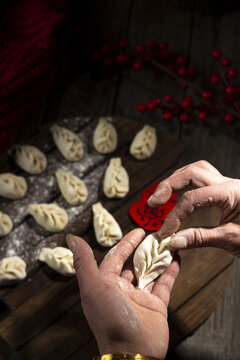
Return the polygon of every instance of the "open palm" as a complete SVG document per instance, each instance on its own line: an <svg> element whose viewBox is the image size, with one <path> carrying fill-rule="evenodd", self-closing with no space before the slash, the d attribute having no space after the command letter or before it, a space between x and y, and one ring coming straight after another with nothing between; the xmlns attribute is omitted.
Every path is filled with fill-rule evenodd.
<svg viewBox="0 0 240 360"><path fill-rule="evenodd" d="M136 280L134 274L132 261L125 264L127 260L145 236L145 232L141 229L135 229L128 234L112 249L108 253L98 268L91 249L83 239L74 236L74 240L77 244L77 248L74 252L74 264L79 284L82 305L85 315L98 343L100 353L139 353L156 357L161 359L165 357L168 347L169 333L167 319L167 308L171 290L179 270L179 263L177 258L156 281L151 283L143 290L136 289L134 285ZM71 249L70 243L72 238L67 238Z"/></svg>

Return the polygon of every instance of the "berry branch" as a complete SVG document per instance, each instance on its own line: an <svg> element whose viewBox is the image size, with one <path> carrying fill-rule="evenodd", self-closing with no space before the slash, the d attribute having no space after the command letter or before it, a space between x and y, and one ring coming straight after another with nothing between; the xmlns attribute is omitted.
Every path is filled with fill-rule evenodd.
<svg viewBox="0 0 240 360"><path fill-rule="evenodd" d="M99 67L99 69L115 69L121 66L131 68L135 71L139 72L145 68L150 68L159 73L163 72L174 78L180 85L183 90L192 89L198 96L198 100L194 100L192 96L188 95L184 95L180 103L177 103L171 94L166 94L162 98L156 97L151 100L148 104L142 103L138 104L138 111L141 113L148 111L160 110L165 121L170 121L176 116L182 123L187 122L197 113L198 119L204 123L210 116L222 113L225 123L233 123L235 119L240 119L240 87L236 87L233 82L238 77L238 70L231 66L231 62L229 58L223 58L220 50L213 50L212 57L216 63L217 71L211 74L210 79L211 86L215 86L222 85L224 92L223 98L217 99L211 90L202 88L196 80L197 72L195 68L186 66L187 61L185 57L179 55L174 51L170 51L167 43L163 41L159 43L152 41L146 46L138 44L132 52L127 39L122 39L119 43L115 43L108 45L104 45L98 50L93 52L87 51L87 59L94 68Z"/></svg>

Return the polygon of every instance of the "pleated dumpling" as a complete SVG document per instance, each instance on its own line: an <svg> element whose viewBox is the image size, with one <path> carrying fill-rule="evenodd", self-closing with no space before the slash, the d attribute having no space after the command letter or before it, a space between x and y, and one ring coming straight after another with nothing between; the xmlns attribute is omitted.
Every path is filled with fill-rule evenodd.
<svg viewBox="0 0 240 360"><path fill-rule="evenodd" d="M156 130L153 126L145 125L135 136L132 142L130 147L130 151L131 155L139 160L143 160L148 158L151 157L155 150L157 145L157 139Z"/></svg>
<svg viewBox="0 0 240 360"><path fill-rule="evenodd" d="M0 237L2 237L6 235L11 232L11 231L13 227L12 221L10 217L7 214L0 212Z"/></svg>
<svg viewBox="0 0 240 360"><path fill-rule="evenodd" d="M29 145L16 145L11 148L9 152L9 153L13 158L18 166L22 169L31 174L36 175L34 174L39 174L45 170L47 166L47 159L43 152L41 151L37 148L33 146Z"/></svg>
<svg viewBox="0 0 240 360"><path fill-rule="evenodd" d="M138 247L135 252L133 260L135 273L138 283L138 288L142 289L164 272L167 266L169 266L172 261L172 255L171 251L167 247L171 237L161 240L156 232L147 236Z"/></svg>
<svg viewBox="0 0 240 360"><path fill-rule="evenodd" d="M3 258L0 262L0 285L4 285L8 283L11 283L19 281L25 278L26 276L26 264L20 257L16 256L12 256L12 257Z"/></svg>
<svg viewBox="0 0 240 360"><path fill-rule="evenodd" d="M69 130L68 129L55 124L49 129L52 133L54 141L58 149L64 157L66 160L74 162L82 159L84 154L84 146L82 141L77 134Z"/></svg>
<svg viewBox="0 0 240 360"><path fill-rule="evenodd" d="M11 199L18 199L22 198L25 194L27 190L27 184L24 178L20 176L17 176L13 174L9 173L2 173L4 174L0 174L0 196L5 197Z"/></svg>
<svg viewBox="0 0 240 360"><path fill-rule="evenodd" d="M103 187L104 194L109 198L123 198L128 193L129 189L129 179L128 174L124 167L123 167L121 162L121 158L112 158L105 172Z"/></svg>
<svg viewBox="0 0 240 360"><path fill-rule="evenodd" d="M97 241L99 244L105 247L109 247L113 245L119 241L122 237L122 233L121 229L119 225L111 214L104 208L100 202L98 202L92 206L93 214L94 214L93 221L94 229Z"/></svg>
<svg viewBox="0 0 240 360"><path fill-rule="evenodd" d="M62 247L49 248L43 247L45 248L42 248L39 256L39 260L44 262L50 267L63 275L74 275L75 271L73 265L73 254L69 249Z"/></svg>
<svg viewBox="0 0 240 360"><path fill-rule="evenodd" d="M48 204L42 203L44 204L30 204L28 207L28 213L32 215L38 224L50 232L58 232L64 229L68 223L68 216L65 210L57 205L55 204Z"/></svg>
<svg viewBox="0 0 240 360"><path fill-rule="evenodd" d="M117 145L118 138L117 133L115 127L106 119L108 118L100 118L97 126L94 131L93 139L93 143L94 147L99 153L103 154L107 154L112 152L116 149Z"/></svg>
<svg viewBox="0 0 240 360"><path fill-rule="evenodd" d="M85 202L87 198L88 194L88 192L85 183L76 176L75 176L69 172L61 171L63 170L58 170L55 174L56 176L59 188L62 194L68 203L72 205L79 205Z"/></svg>

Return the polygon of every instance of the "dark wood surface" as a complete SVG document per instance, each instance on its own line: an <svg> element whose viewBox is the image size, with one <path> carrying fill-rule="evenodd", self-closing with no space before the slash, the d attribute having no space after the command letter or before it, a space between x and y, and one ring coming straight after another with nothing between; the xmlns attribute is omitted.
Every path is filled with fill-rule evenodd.
<svg viewBox="0 0 240 360"><path fill-rule="evenodd" d="M211 127L195 123L181 125L175 120L169 124L163 123L159 114L153 113L139 116L136 109L138 102L148 102L153 96L161 96L169 92L181 98L181 92L175 82L164 75L157 75L145 70L140 73L126 70L95 83L88 74L82 74L77 77L66 92L60 92L50 95L37 117L39 123L78 116L120 115L126 117L138 117L158 126L160 131L167 132L184 142L187 151L178 160L172 156L171 161L164 164L155 177L163 178L180 166L202 159L208 160L226 175L240 178L239 157L239 132L223 126ZM43 266L38 271L32 270L31 281L26 281L10 290L0 291L2 296L0 326L6 339L27 359L87 359L97 352L96 345L86 323L84 327L79 326L79 319L84 322L80 309L76 283L72 280L64 279ZM196 66L201 74L203 84L207 84L208 77L214 69L210 54L213 48L221 48L225 55L233 58L235 67L240 67L240 45L238 41L240 28L239 11L224 13L218 16L205 16L181 6L181 1L169 0L166 5L165 1L127 0L111 2L103 1L97 10L97 15L102 42L114 41L126 36L134 44L141 42L147 44L150 40L165 41L175 50L186 56L191 65ZM192 253L184 253L182 270L172 294L169 312L171 331L171 347L191 333L187 323L194 324L195 330L217 306L222 296L232 269L232 261L225 253L210 249ZM168 355L172 359L230 359L239 360L240 346L239 336L240 332L240 265L239 260L235 260L232 277L221 304L208 320L200 327L194 335L186 340ZM188 271L186 276L186 264L193 259L195 265L200 256L210 265L210 278L208 282L209 268L196 267L193 272ZM38 312L40 298L43 303L41 317ZM182 293L180 308L175 294ZM138 197L138 188L130 201ZM100 260L102 251L95 251ZM118 210L111 207L117 218ZM90 231L89 242L94 237ZM184 281L184 293L180 287ZM72 336L75 328L78 336ZM49 306L55 311L49 312ZM30 132L27 127L24 132ZM200 281L206 281L204 286ZM201 292L197 290L200 285ZM29 307L33 310L28 312Z"/></svg>

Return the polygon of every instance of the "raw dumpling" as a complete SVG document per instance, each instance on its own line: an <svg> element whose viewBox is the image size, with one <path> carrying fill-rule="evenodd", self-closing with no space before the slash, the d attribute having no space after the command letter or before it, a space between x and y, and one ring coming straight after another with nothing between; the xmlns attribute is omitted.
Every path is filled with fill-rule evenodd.
<svg viewBox="0 0 240 360"><path fill-rule="evenodd" d="M39 256L39 260L44 262L53 269L63 275L74 275L75 271L73 265L73 253L68 249L63 247L47 248L46 249L45 247L41 249L41 252Z"/></svg>
<svg viewBox="0 0 240 360"><path fill-rule="evenodd" d="M0 237L2 237L6 235L11 232L13 226L11 218L8 215L1 212L0 213Z"/></svg>
<svg viewBox="0 0 240 360"><path fill-rule="evenodd" d="M0 196L2 196L11 199L18 199L22 198L25 194L27 190L27 184L24 178L23 177L14 175L10 173L2 173L4 174L0 174Z"/></svg>
<svg viewBox="0 0 240 360"><path fill-rule="evenodd" d="M103 154L107 154L113 152L116 148L118 139L116 130L112 124L105 118L100 118L97 126L95 129L93 139L93 143L94 147L99 153Z"/></svg>
<svg viewBox="0 0 240 360"><path fill-rule="evenodd" d="M72 205L79 205L85 202L87 198L88 194L88 192L84 182L69 172L61 171L63 170L58 170L55 174L57 179L58 185L62 194L68 203Z"/></svg>
<svg viewBox="0 0 240 360"><path fill-rule="evenodd" d="M154 152L156 148L157 143L157 139L156 130L155 128L148 125L145 125L135 136L131 144L130 148L130 152L132 156L140 160L142 160L150 157Z"/></svg>
<svg viewBox="0 0 240 360"><path fill-rule="evenodd" d="M92 206L93 213L94 215L93 222L96 238L99 244L100 244L105 247L109 247L113 245L122 238L122 232L119 225L118 224L112 215L104 208L100 202L98 202Z"/></svg>
<svg viewBox="0 0 240 360"><path fill-rule="evenodd" d="M30 204L28 207L28 213L32 215L38 224L50 232L58 232L64 229L66 226L68 222L68 216L65 210L55 204L46 204L42 203L44 204Z"/></svg>
<svg viewBox="0 0 240 360"><path fill-rule="evenodd" d="M69 161L76 161L81 160L84 154L84 146L82 141L77 134L67 129L68 128L61 127L55 124L49 129L52 133L54 141L57 147L63 156Z"/></svg>
<svg viewBox="0 0 240 360"><path fill-rule="evenodd" d="M109 198L122 198L128 193L129 189L129 179L128 174L124 167L122 166L120 158L112 158L109 165L106 170L104 178L103 187L104 194Z"/></svg>
<svg viewBox="0 0 240 360"><path fill-rule="evenodd" d="M166 268L172 261L172 254L167 247L171 237L169 237L163 240L160 239L157 232L155 232L147 236L143 241L138 247L135 252L133 260L135 273L138 283L138 288L142 289L151 282L164 272Z"/></svg>
<svg viewBox="0 0 240 360"><path fill-rule="evenodd" d="M47 159L45 155L37 148L33 146L29 145L15 145L9 152L9 153L14 159L17 165L21 168L27 172L31 174L39 174L45 170L47 165Z"/></svg>
<svg viewBox="0 0 240 360"><path fill-rule="evenodd" d="M26 276L26 264L21 258L17 256L12 256L14 257L3 258L0 262L0 285L4 285L8 283L16 282L25 278Z"/></svg>

